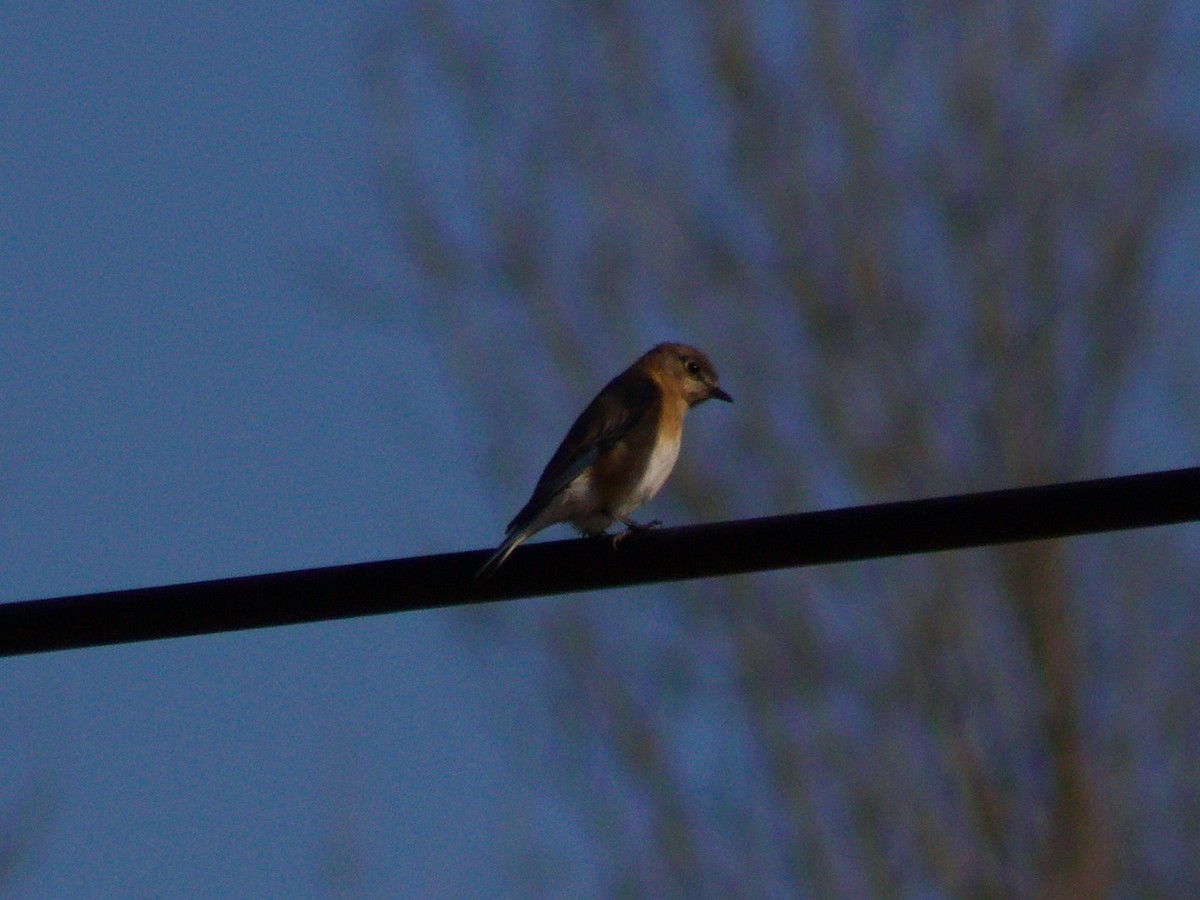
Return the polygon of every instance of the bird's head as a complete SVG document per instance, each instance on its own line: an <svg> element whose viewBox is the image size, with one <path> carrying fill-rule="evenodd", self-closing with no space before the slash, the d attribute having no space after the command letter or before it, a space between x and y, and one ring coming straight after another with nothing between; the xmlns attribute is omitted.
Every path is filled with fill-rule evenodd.
<svg viewBox="0 0 1200 900"><path fill-rule="evenodd" d="M717 374L710 360L702 351L687 345L676 343L665 343L652 348L642 359L643 367L664 385L680 395L691 408L711 398L733 403L733 399L727 392L720 388Z"/></svg>

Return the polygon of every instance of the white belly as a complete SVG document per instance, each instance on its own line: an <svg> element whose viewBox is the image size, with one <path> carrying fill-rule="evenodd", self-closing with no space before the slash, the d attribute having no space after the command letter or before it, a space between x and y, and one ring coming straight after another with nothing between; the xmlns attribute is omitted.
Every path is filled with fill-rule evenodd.
<svg viewBox="0 0 1200 900"><path fill-rule="evenodd" d="M597 534L606 530L614 520L602 499L594 489L590 471L585 471L567 486L551 503L544 518L554 522L568 521L583 532L590 534Z"/></svg>
<svg viewBox="0 0 1200 900"><path fill-rule="evenodd" d="M569 521L582 531L593 534L604 532L617 518L625 518L657 494L669 476L677 460L680 449L680 441L662 441L653 449L642 472L623 496L603 498L593 484L590 471L583 472L554 498L539 517L531 533L558 522Z"/></svg>
<svg viewBox="0 0 1200 900"><path fill-rule="evenodd" d="M656 445L649 458L644 472L626 498L618 506L616 512L623 516L627 516L632 512L655 496L670 475L677 460L680 449L680 441L663 440Z"/></svg>

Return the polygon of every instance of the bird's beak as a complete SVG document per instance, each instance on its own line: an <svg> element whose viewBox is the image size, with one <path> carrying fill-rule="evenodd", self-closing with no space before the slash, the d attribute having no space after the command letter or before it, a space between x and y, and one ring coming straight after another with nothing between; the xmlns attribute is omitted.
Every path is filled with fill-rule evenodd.
<svg viewBox="0 0 1200 900"><path fill-rule="evenodd" d="M709 397L721 400L725 402L732 403L733 399L731 395L717 386L712 386L710 389Z"/></svg>

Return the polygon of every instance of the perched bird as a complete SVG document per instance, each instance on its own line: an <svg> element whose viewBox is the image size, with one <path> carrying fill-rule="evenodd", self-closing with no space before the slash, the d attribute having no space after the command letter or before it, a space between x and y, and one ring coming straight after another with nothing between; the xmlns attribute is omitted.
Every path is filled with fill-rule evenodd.
<svg viewBox="0 0 1200 900"><path fill-rule="evenodd" d="M715 369L705 353L684 344L665 343L655 346L604 387L579 416L545 468L529 500L508 525L504 540L475 577L481 581L491 576L518 545L537 532L553 524L569 522L588 536L602 533L615 521L631 529L644 528L628 516L657 493L674 468L680 447L684 414L692 407L713 398L732 403L732 397L719 387Z"/></svg>

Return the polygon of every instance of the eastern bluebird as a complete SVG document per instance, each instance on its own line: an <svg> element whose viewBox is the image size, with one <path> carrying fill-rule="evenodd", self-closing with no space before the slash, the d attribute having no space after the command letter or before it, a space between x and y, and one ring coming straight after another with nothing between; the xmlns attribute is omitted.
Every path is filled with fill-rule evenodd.
<svg viewBox="0 0 1200 900"><path fill-rule="evenodd" d="M603 533L615 520L630 529L642 527L628 516L657 493L672 471L680 449L683 420L688 409L712 398L732 403L732 397L719 387L715 369L705 353L684 344L663 343L654 347L604 387L579 416L545 468L530 499L507 526L505 539L476 575L477 581L490 577L518 545L537 532L554 524L568 521L586 535Z"/></svg>

